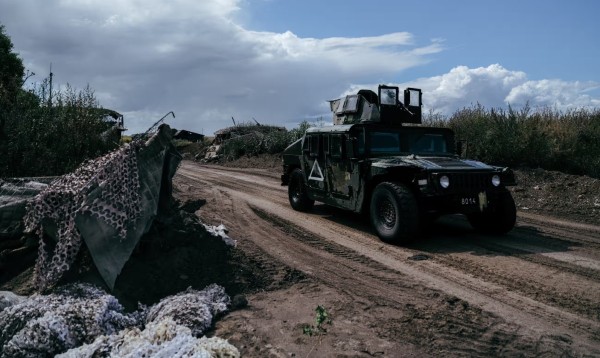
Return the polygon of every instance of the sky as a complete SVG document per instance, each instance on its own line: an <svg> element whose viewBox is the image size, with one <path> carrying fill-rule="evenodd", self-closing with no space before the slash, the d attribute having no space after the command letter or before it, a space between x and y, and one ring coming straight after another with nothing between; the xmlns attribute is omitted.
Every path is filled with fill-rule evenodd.
<svg viewBox="0 0 600 358"><path fill-rule="evenodd" d="M128 134L143 132L170 110L176 114L165 121L172 127L209 135L236 122L255 122L294 128L303 120L329 122L331 117L327 101L364 88L375 89L379 83L423 89L424 112L448 116L462 108L480 104L488 108L520 108L527 104L534 109L548 107L559 110L586 107L600 107L600 21L600 1L590 0L514 0L492 1L470 0L379 0L373 1L337 0L67 0L0 0L0 21L27 69L35 73L25 85L32 86L48 76L51 63L55 89L68 85L80 89L91 86L101 106L123 113Z"/></svg>

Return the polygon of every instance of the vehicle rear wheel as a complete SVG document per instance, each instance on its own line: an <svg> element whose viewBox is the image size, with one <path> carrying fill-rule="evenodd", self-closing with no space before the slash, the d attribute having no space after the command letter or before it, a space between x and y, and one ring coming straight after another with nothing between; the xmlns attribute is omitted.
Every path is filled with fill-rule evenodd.
<svg viewBox="0 0 600 358"><path fill-rule="evenodd" d="M288 186L288 191L289 201L293 209L299 211L307 211L311 209L314 205L314 200L310 199L307 194L305 181L303 173L301 169L297 168L292 171L290 176L290 180Z"/></svg>
<svg viewBox="0 0 600 358"><path fill-rule="evenodd" d="M478 231L485 234L505 234L513 228L516 222L516 206L510 192L506 191L501 193L493 210L488 211L481 213L475 213L467 215L468 220L473 228Z"/></svg>
<svg viewBox="0 0 600 358"><path fill-rule="evenodd" d="M376 186L371 197L370 210L370 216L372 224L378 236L384 241L392 243L404 244L414 240L419 231L419 213L416 198L409 188L400 183L384 182Z"/></svg>

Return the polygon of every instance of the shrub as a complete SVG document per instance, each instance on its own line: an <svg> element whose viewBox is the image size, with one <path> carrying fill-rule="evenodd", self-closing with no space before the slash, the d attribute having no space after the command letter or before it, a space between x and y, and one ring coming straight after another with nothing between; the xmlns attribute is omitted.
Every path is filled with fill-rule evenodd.
<svg viewBox="0 0 600 358"><path fill-rule="evenodd" d="M64 90L53 93L53 101L50 106L44 96L46 86L43 84L34 91L22 91L11 109L4 109L5 120L3 130L5 137L0 146L0 170L3 176L45 176L60 175L73 170L86 159L94 158L116 148L119 144L103 138L103 134L110 130L112 126L97 115L99 106L92 90L88 87L78 92L69 86Z"/></svg>
<svg viewBox="0 0 600 358"><path fill-rule="evenodd" d="M449 127L455 131L457 139L467 140L467 156L489 163L516 167L520 166L539 167L550 170L558 170L574 174L584 174L600 178L600 109L576 109L563 112L543 107L533 112L528 105L517 111L510 107L506 110L502 109L487 109L480 105L458 110L446 120L441 120L439 115L427 115L423 123L436 126Z"/></svg>
<svg viewBox="0 0 600 358"><path fill-rule="evenodd" d="M221 148L221 153L228 162L244 156L254 156L265 153L272 154L277 154L282 152L289 145L301 137L310 125L308 121L303 121L298 127L288 131L284 128L271 126L260 125L260 126L244 124L239 124L235 129L236 136L224 142Z"/></svg>

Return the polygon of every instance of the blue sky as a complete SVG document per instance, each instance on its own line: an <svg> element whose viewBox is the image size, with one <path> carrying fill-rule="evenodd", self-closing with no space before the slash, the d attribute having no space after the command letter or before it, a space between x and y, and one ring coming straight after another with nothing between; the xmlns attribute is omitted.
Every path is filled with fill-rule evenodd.
<svg viewBox="0 0 600 358"><path fill-rule="evenodd" d="M348 37L375 36L393 32L406 31L413 33L417 42L425 43L432 39L443 39L444 51L432 57L429 64L404 74L395 80L409 80L418 77L444 73L454 66L483 67L499 62L503 67L524 71L534 78L560 78L564 80L600 80L598 61L600 57L600 23L598 19L600 12L600 2L594 0L548 1L505 0L501 1L443 1L438 0L408 1L375 1L369 2L332 0L326 1L308 0L268 1L251 1L246 5L249 15L248 26L256 30L280 32L291 31L300 37L311 37L320 38L341 36Z"/></svg>
<svg viewBox="0 0 600 358"><path fill-rule="evenodd" d="M36 73L30 84L43 79L51 62L57 85L63 86L68 83L78 88L91 85L103 106L123 112L130 134L143 131L166 112L173 110L178 117L169 122L173 127L211 134L216 130L231 125L231 115L239 121L251 121L253 117L261 122L292 127L304 119L330 118L326 100L382 83L423 88L425 109L447 115L465 106L480 103L487 107L521 106L528 102L533 108L547 106L562 110L584 107L600 107L600 71L597 64L600 57L600 26L595 18L600 12L600 2L591 0L557 1L410 1L216 0L145 0L88 0L84 1L0 0L0 20L28 68Z"/></svg>

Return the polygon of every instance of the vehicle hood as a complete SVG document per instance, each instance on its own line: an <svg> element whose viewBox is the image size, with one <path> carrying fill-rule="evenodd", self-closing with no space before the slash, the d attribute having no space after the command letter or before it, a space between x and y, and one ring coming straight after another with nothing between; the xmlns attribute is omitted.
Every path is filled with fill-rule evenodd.
<svg viewBox="0 0 600 358"><path fill-rule="evenodd" d="M412 167L416 167L428 170L492 170L496 168L478 161L462 159L454 157L425 157L414 155L407 156L401 156L378 158L372 158L372 167L384 168L403 167L409 166Z"/></svg>

